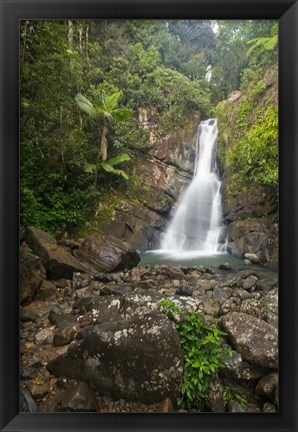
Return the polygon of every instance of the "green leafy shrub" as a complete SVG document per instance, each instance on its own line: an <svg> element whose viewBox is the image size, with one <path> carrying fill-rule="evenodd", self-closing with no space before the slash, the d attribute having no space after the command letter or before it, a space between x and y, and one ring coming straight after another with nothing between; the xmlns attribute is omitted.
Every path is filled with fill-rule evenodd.
<svg viewBox="0 0 298 432"><path fill-rule="evenodd" d="M159 302L159 306L166 313L168 318L173 322L179 334L184 356L184 373L181 394L177 401L178 406L188 410L201 411L204 409L206 399L209 388L210 377L224 367L222 361L225 357L233 355L231 348L224 348L221 344L222 337L227 334L217 328L211 328L204 324L204 318L203 314L198 312L186 313L169 300L164 299Z"/></svg>
<svg viewBox="0 0 298 432"><path fill-rule="evenodd" d="M71 178L71 174L67 176L57 172L52 172L41 178L39 184L35 183L35 191L29 188L22 178L21 184L20 205L21 209L20 216L20 224L22 228L28 225L34 225L53 234L62 223L66 223L70 230L83 223L90 214L93 207L93 203L99 198L99 193L92 184L91 176L89 180L85 173L79 174L76 173L76 183L72 185Z"/></svg>
<svg viewBox="0 0 298 432"><path fill-rule="evenodd" d="M219 126L219 155L223 168L227 173L225 184L226 195L235 194L235 190L250 190L255 187L261 186L271 190L277 197L278 185L278 115L277 96L278 86L277 79L278 75L277 64L273 63L266 70L261 66L256 66L246 69L242 75L241 89L242 93L238 99L222 101L216 106L216 114Z"/></svg>
<svg viewBox="0 0 298 432"><path fill-rule="evenodd" d="M265 58L268 62L268 59L277 57L278 35L278 24L276 21L271 28L271 34L267 37L260 37L252 39L246 42L249 45L251 45L246 54L248 58L253 55L255 56L255 60L261 61ZM268 57L268 52L270 54ZM263 54L267 54L267 56L265 55Z"/></svg>
<svg viewBox="0 0 298 432"><path fill-rule="evenodd" d="M23 228L27 225L38 225L39 221L39 215L41 208L41 206L33 191L27 187L21 187L20 196L21 197L20 202L20 223Z"/></svg>
<svg viewBox="0 0 298 432"><path fill-rule="evenodd" d="M276 189L278 185L278 111L277 107L269 106L265 113L259 117L256 123L246 132L241 140L237 141L233 147L228 150L227 155L227 165L245 176L250 182L271 186Z"/></svg>
<svg viewBox="0 0 298 432"><path fill-rule="evenodd" d="M146 152L152 148L152 144L150 141L150 131L144 128L142 124L138 122L136 118L131 117L124 121L119 123L115 126L114 133L113 148L118 149L125 147L131 149L140 149Z"/></svg>

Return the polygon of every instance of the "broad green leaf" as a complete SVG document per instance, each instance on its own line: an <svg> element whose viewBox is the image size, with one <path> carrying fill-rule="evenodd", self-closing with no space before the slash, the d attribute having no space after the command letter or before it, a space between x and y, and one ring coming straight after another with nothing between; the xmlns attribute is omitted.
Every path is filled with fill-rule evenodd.
<svg viewBox="0 0 298 432"><path fill-rule="evenodd" d="M102 167L106 172L122 176L124 178L127 180L129 179L129 176L123 170L115 169L108 163L103 161L100 163L100 167Z"/></svg>
<svg viewBox="0 0 298 432"><path fill-rule="evenodd" d="M123 162L128 161L131 159L129 155L126 153L122 153L108 160L107 163L111 165L111 166L115 166Z"/></svg>
<svg viewBox="0 0 298 432"><path fill-rule="evenodd" d="M96 111L92 103L86 98L81 94L77 94L75 97L76 102L81 109L85 112L92 117L93 117L96 115Z"/></svg>
<svg viewBox="0 0 298 432"><path fill-rule="evenodd" d="M108 112L112 112L116 107L121 96L122 96L122 91L115 93L110 96L106 97L104 101L104 105L106 109Z"/></svg>
<svg viewBox="0 0 298 432"><path fill-rule="evenodd" d="M94 173L96 170L96 165L94 164L88 164L90 163L84 165L84 171L87 173Z"/></svg>
<svg viewBox="0 0 298 432"><path fill-rule="evenodd" d="M104 106L105 98L104 93L101 91L97 92L96 93L96 103L99 104L97 105L102 107Z"/></svg>
<svg viewBox="0 0 298 432"><path fill-rule="evenodd" d="M104 116L108 121L112 121L113 119L112 113L111 115L109 112L108 112L101 109L100 111L101 111Z"/></svg>
<svg viewBox="0 0 298 432"><path fill-rule="evenodd" d="M106 172L113 173L115 172L115 170L109 163L102 161L100 164L100 165Z"/></svg>

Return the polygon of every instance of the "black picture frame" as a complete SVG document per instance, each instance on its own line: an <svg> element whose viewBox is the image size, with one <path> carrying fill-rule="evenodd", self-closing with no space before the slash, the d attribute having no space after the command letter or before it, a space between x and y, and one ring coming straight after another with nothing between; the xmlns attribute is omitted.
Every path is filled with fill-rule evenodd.
<svg viewBox="0 0 298 432"><path fill-rule="evenodd" d="M158 0L47 0L0 0L1 24L1 157L1 190L1 247L0 251L1 275L0 305L1 309L0 394L0 431L139 431L210 431L254 431L291 432L297 431L297 386L298 380L297 347L297 257L297 188L298 84L298 3L292 0L168 0L162 2ZM280 288L279 304L280 314L280 413L252 414L208 414L119 414L19 413L18 401L19 389L19 323L18 319L19 253L19 96L19 19L84 19L89 18L135 18L250 19L279 19L279 39L279 168L280 266L279 270Z"/></svg>

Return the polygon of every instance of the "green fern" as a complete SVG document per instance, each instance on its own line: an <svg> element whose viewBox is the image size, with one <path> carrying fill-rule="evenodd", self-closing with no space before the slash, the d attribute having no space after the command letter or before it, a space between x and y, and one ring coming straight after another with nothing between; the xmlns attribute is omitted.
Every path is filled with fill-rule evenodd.
<svg viewBox="0 0 298 432"><path fill-rule="evenodd" d="M273 50L276 46L278 42L278 35L273 35L275 36L264 38L256 38L251 40L246 43L252 45L247 52L247 57L249 57L255 49L259 47L262 51L269 51Z"/></svg>

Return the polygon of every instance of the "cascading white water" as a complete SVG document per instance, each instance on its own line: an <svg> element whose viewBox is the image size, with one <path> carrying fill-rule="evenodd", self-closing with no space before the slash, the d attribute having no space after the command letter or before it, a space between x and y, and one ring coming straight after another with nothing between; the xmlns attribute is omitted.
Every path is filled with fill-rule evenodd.
<svg viewBox="0 0 298 432"><path fill-rule="evenodd" d="M217 141L217 136L218 132L216 119L211 119L201 122L198 128L196 147L196 157L194 173L194 178L178 202L172 220L163 236L161 243L161 249L165 251L197 251L201 253L211 254L226 251L225 228L223 224L221 188L221 182L218 177L216 161Z"/></svg>

